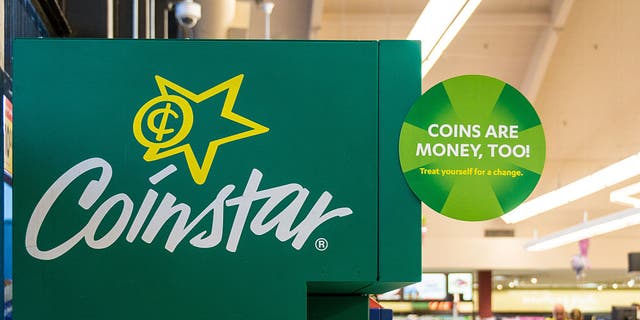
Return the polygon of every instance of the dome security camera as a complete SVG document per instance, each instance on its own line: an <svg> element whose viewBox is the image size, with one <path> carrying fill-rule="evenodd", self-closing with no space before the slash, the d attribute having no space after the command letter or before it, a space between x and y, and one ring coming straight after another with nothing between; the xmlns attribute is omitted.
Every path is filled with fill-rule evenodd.
<svg viewBox="0 0 640 320"><path fill-rule="evenodd" d="M193 28L201 17L201 5L193 0L183 0L176 4L175 10L175 14L176 18L180 25L189 29Z"/></svg>

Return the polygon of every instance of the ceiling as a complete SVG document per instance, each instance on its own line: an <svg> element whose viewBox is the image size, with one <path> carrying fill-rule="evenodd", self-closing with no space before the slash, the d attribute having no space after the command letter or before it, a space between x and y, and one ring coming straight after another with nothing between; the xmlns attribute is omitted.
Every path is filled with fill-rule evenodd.
<svg viewBox="0 0 640 320"><path fill-rule="evenodd" d="M444 79L463 74L483 74L502 79L522 91L533 103L541 118L547 141L547 155L544 172L530 199L558 188L640 151L640 113L636 107L640 97L636 75L640 73L640 21L636 16L640 9L640 2L633 0L484 0L423 81L423 91ZM493 269L495 275L513 279L538 275L539 284L548 283L572 285L594 282L610 283L625 282L633 276L626 273L626 252L640 251L640 226L630 227L591 239L589 257L592 268L584 280L577 281L570 267L570 258L579 252L577 244L568 245L541 253L527 253L522 246L536 234L542 236L581 223L587 211L588 220L620 211L627 207L609 202L609 192L640 180L635 177L597 193L510 226L499 219L483 222L460 222L443 217L425 207L428 230L423 239L423 266L424 270L469 269ZM320 27L312 36L316 39L405 39L427 1L423 0L324 0ZM514 229L515 238L484 239L484 229Z"/></svg>

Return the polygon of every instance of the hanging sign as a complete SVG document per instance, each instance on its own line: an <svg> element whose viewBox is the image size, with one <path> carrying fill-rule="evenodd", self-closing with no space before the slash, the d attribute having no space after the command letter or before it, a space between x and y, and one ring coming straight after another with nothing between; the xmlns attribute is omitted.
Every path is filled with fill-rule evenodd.
<svg viewBox="0 0 640 320"><path fill-rule="evenodd" d="M530 103L518 90L498 79L479 75L465 75L440 82L422 95L414 104L408 113L401 130L399 148L401 166L407 182L418 198L432 209L451 218L468 221L486 220L498 217L515 208L527 198L537 184L543 169L545 157L545 138L540 119Z"/></svg>

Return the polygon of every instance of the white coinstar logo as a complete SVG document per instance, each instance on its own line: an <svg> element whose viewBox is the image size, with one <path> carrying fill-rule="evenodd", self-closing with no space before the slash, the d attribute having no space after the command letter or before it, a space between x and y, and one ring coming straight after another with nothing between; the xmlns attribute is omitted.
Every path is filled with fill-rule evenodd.
<svg viewBox="0 0 640 320"><path fill-rule="evenodd" d="M105 249L114 244L131 224L126 234L126 241L132 242L142 233L140 237L144 242L151 244L156 238L162 227L175 216L177 217L163 248L172 253L189 234L197 234L188 240L193 247L202 248L212 248L218 246L223 240L225 211L235 207L235 214L230 232L226 241L226 251L236 252L245 227L248 222L251 233L258 235L263 235L275 229L275 237L282 243L292 239L291 246L297 250L302 248L316 228L332 218L350 216L353 212L350 208L342 207L327 211L333 196L328 192L323 192L301 222L294 226L295 221L309 195L309 190L295 183L259 190L263 174L257 169L253 169L241 195L230 198L232 192L236 189L235 185L229 184L219 190L216 197L193 218L190 204L181 202L170 192L166 192L153 214L151 212L159 197L159 193L150 187L134 215L136 206L130 196L124 193L118 193L110 196L103 202L97 205L98 199L104 196L113 174L111 165L102 158L90 158L79 163L60 176L47 190L37 204L28 223L25 241L27 252L36 259L51 260L62 256L83 240L93 249ZM78 206L87 211L97 206L87 224L74 235L65 241L50 248L39 247L38 242L39 233L47 216L56 214L50 210L65 190L81 176L91 171L100 171L100 178L89 182L78 199ZM105 217L114 207L122 208L118 219L108 232L100 238L96 239L96 232ZM176 167L172 164L149 178L150 185L156 185L165 178L176 171ZM295 198L279 213L272 215L272 211L282 203L285 199L295 194ZM254 202L265 200L253 218L249 221L249 213ZM196 229L206 218L210 221L209 228ZM151 214L150 220L142 232L143 227Z"/></svg>

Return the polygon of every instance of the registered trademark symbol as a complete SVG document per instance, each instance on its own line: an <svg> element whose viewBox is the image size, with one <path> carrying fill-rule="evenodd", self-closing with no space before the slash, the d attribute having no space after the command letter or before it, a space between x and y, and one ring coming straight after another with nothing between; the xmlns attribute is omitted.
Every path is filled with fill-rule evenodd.
<svg viewBox="0 0 640 320"><path fill-rule="evenodd" d="M315 242L315 248L319 251L325 251L328 247L328 241L324 238L318 238Z"/></svg>

